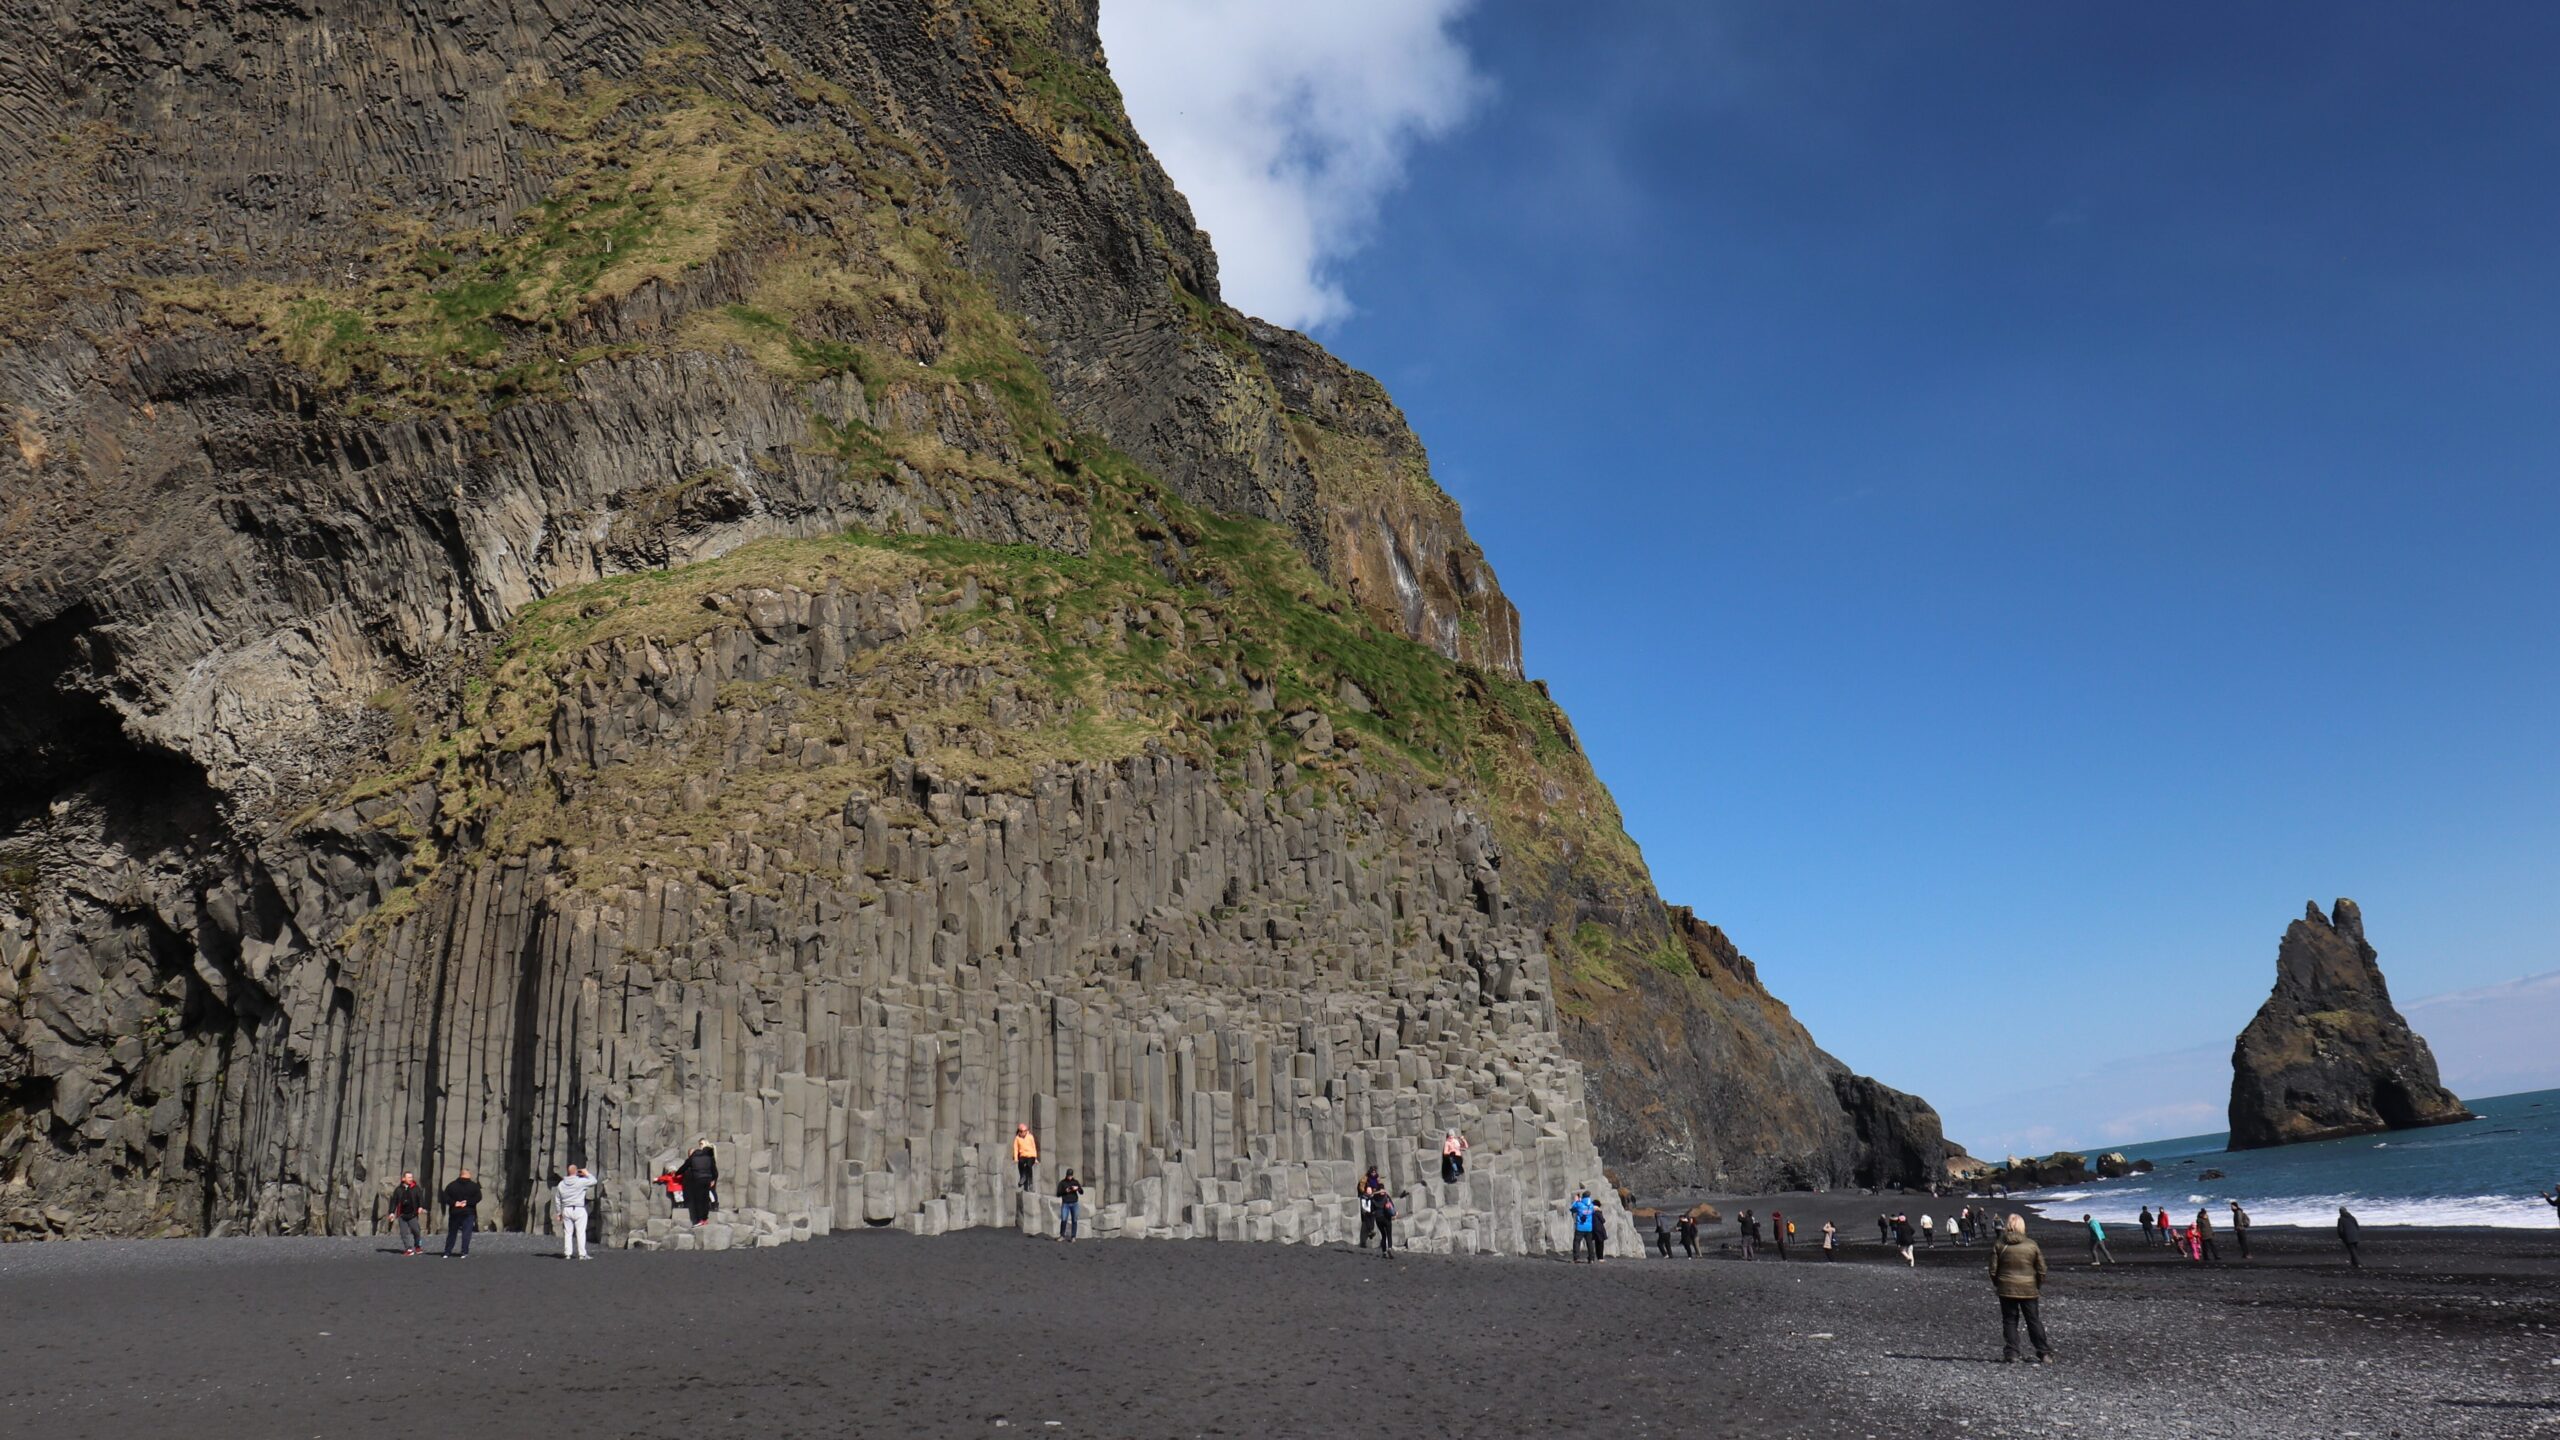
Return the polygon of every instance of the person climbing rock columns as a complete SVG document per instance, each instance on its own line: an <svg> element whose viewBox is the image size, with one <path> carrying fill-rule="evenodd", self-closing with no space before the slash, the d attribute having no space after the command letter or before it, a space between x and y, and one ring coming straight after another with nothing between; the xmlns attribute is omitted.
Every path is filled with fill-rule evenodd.
<svg viewBox="0 0 2560 1440"><path fill-rule="evenodd" d="M425 1192L413 1172L405 1172L389 1197L388 1208L396 1223L403 1256L415 1256L423 1251L421 1220L426 1204Z"/></svg>
<svg viewBox="0 0 2560 1440"><path fill-rule="evenodd" d="M1443 1179L1445 1183L1454 1183L1463 1176L1468 1143L1456 1128L1446 1132L1441 1151Z"/></svg>
<svg viewBox="0 0 2560 1440"><path fill-rule="evenodd" d="M1018 1170L1018 1188L1025 1192L1031 1191L1039 1153L1036 1137L1027 1123L1018 1123L1011 1145L1011 1153Z"/></svg>
<svg viewBox="0 0 2560 1440"><path fill-rule="evenodd" d="M1990 1250L1989 1273L2002 1308L2003 1364L2020 1359L2020 1328L2024 1328L2033 1347L2037 1363L2049 1363L2053 1351L2040 1317L2040 1288L2048 1270L2039 1245L2027 1236L2024 1217L2012 1214Z"/></svg>
<svg viewBox="0 0 2560 1440"><path fill-rule="evenodd" d="M555 1212L560 1225L564 1259L589 1259L588 1244L589 1198L597 1183L581 1165L571 1164L555 1187Z"/></svg>
<svg viewBox="0 0 2560 1440"><path fill-rule="evenodd" d="M482 1199L482 1190L467 1167L442 1192L445 1227L444 1258L457 1258L455 1245L459 1242L459 1258L468 1258L472 1239L477 1227L477 1207Z"/></svg>
<svg viewBox="0 0 2560 1440"><path fill-rule="evenodd" d="M1069 1167L1057 1187L1056 1194L1060 1208L1059 1233L1057 1239L1072 1244L1078 1237L1080 1215L1080 1199L1084 1189L1073 1170Z"/></svg>
<svg viewBox="0 0 2560 1440"><path fill-rule="evenodd" d="M698 1227L706 1224L709 1215L716 1206L716 1186L718 1171L714 1150L708 1138L703 1138L676 1171L691 1224Z"/></svg>

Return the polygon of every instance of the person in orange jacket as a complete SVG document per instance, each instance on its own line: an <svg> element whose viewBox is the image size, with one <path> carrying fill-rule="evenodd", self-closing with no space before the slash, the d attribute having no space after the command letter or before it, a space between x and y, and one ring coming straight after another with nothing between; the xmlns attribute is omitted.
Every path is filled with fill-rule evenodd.
<svg viewBox="0 0 2560 1440"><path fill-rule="evenodd" d="M1012 1140L1011 1152L1017 1166L1020 1190L1027 1192L1031 1189L1039 1152L1036 1139L1027 1123L1019 1123Z"/></svg>

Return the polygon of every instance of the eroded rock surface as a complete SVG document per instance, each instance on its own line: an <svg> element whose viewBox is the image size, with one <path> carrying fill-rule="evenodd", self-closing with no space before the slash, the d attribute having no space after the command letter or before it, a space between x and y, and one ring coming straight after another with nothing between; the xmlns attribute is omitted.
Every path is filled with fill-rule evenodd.
<svg viewBox="0 0 2560 1440"><path fill-rule="evenodd" d="M2341 898L2326 916L2314 902L2287 930L2279 946L2275 989L2234 1045L2229 1148L2238 1150L2467 1120L2475 1118L2441 1082L2433 1054L2393 1005L2355 902Z"/></svg>
<svg viewBox="0 0 2560 1440"><path fill-rule="evenodd" d="M988 1153L1014 1118L1039 1119L1113 1232L1313 1239L1341 1232L1351 1167L1378 1162L1403 1183L1450 1124L1479 1143L1466 1186L1421 1186L1410 1233L1436 1248L1519 1250L1556 1243L1561 1187L1596 1182L1604 1152L1630 1175L1923 1179L1936 1127L1925 1106L1845 1075L1747 972L1668 913L1560 710L1520 673L1518 617L1377 383L1221 303L1209 243L1125 119L1080 0L405 5L168 3L0 9L0 982L0 1227L33 1235L360 1227L398 1170L480 1169L505 1220L538 1218L535 1186L573 1157L606 1173L614 1234L653 1241L639 1178L700 1133L730 1157L728 1244L851 1224L1035 1224Z"/></svg>

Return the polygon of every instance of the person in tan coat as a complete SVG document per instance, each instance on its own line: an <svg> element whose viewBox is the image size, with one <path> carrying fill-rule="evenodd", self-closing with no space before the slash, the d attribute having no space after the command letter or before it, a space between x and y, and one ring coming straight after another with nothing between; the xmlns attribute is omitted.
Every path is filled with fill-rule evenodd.
<svg viewBox="0 0 2560 1440"><path fill-rule="evenodd" d="M2040 1289L2048 1268L2038 1243L2027 1236L2023 1215L2011 1215L1992 1247L1988 1270L2001 1304L2004 1346L2003 1364L2020 1359L2019 1333L2022 1322L2034 1347L2036 1364L2050 1363L2052 1351L2040 1314Z"/></svg>

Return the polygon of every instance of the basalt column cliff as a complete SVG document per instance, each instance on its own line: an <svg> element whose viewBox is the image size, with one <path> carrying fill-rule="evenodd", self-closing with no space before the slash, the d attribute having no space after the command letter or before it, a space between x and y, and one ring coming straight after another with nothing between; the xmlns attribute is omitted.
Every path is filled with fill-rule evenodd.
<svg viewBox="0 0 2560 1440"><path fill-rule="evenodd" d="M1560 1243L1563 1196L1614 1164L1633 1185L1922 1180L1945 1154L1934 1114L1821 1054L1719 932L1663 906L1562 714L1520 671L1517 618L1393 405L1367 376L1222 304L1209 244L1126 121L1084 5L1035 0L521 5L134 3L0 8L0 1041L0 1234L360 1230L400 1171L479 1170L506 1223L540 1223L539 1185L571 1159L598 1168L615 1238L676 1241L642 1181L701 1135L723 1147L724 1244L862 1225L1045 1224L1003 1158L1015 1119L1040 1127L1048 1179L1076 1166L1105 1233L1294 1240L1347 1235L1353 1176L1372 1163L1409 1194L1418 1247L1523 1252ZM1476 1142L1464 1184L1423 1180L1449 1126Z"/></svg>

